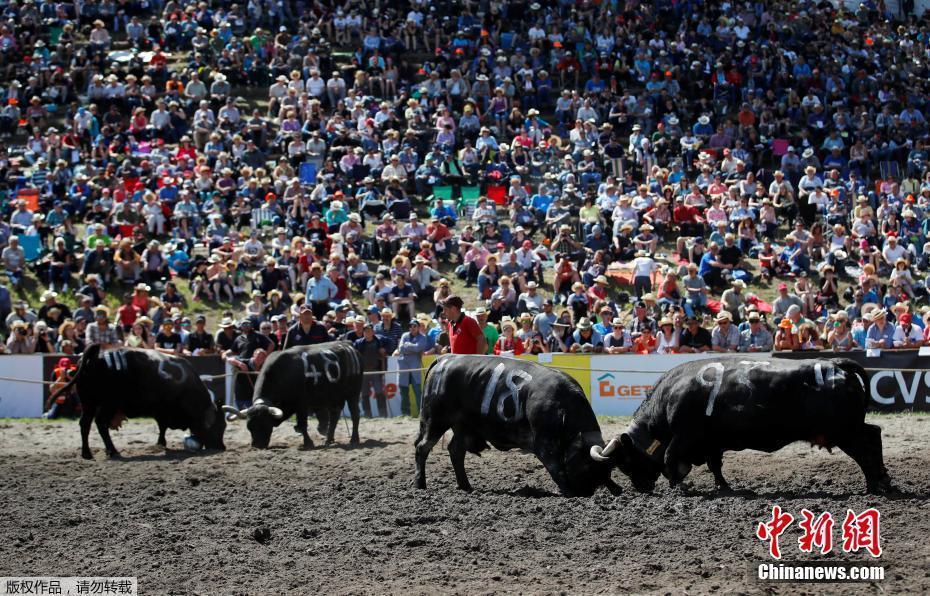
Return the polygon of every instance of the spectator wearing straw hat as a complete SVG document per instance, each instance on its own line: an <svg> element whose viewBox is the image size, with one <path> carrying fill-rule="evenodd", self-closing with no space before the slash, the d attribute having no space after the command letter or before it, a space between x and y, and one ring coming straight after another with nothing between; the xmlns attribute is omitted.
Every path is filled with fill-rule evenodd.
<svg viewBox="0 0 930 596"><path fill-rule="evenodd" d="M711 333L713 351L718 352L736 352L739 346L740 337L736 326L732 322L732 316L728 311L721 310L715 318L715 326Z"/></svg>
<svg viewBox="0 0 930 596"><path fill-rule="evenodd" d="M94 308L94 322L87 327L86 334L86 346L88 347L95 344L99 344L103 350L120 345L119 335L115 326L109 323L110 311L106 306L101 305Z"/></svg>
<svg viewBox="0 0 930 596"><path fill-rule="evenodd" d="M520 356L523 352L523 343L515 335L517 327L516 323L509 317L506 317L501 323L501 334L495 343L493 349L494 355L515 356Z"/></svg>
<svg viewBox="0 0 930 596"><path fill-rule="evenodd" d="M889 324L887 320L887 311L881 307L863 316L871 323L868 328L866 335L865 347L871 349L891 349L894 345L894 336L895 330L894 326Z"/></svg>
<svg viewBox="0 0 930 596"><path fill-rule="evenodd" d="M759 312L753 311L747 314L748 328L741 332L739 343L739 352L767 352L772 350L774 342L772 334L763 324Z"/></svg>
<svg viewBox="0 0 930 596"><path fill-rule="evenodd" d="M599 352L603 351L603 339L599 333L594 330L592 322L586 317L579 320L576 324L576 328L572 336L573 342L569 351L574 352L588 351Z"/></svg>

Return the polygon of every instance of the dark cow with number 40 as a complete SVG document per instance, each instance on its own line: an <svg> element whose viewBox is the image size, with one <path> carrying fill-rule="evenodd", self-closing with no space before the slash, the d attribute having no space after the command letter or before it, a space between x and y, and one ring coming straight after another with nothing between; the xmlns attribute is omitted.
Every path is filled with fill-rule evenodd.
<svg viewBox="0 0 930 596"><path fill-rule="evenodd" d="M110 426L119 427L123 418L150 417L155 419L159 428L158 445L166 446L165 433L167 429L190 429L191 435L184 440L185 448L193 452L202 448L224 450L223 437L226 423L217 403L197 374L186 360L154 351L121 348L102 352L98 343L87 348L80 358L76 375L56 393L68 390L75 382L82 407L80 423L83 459L92 459L88 441L91 423L95 422L110 458L120 457L109 434Z"/></svg>
<svg viewBox="0 0 930 596"><path fill-rule="evenodd" d="M614 464L627 475L639 491L650 492L660 474L664 474L672 487L681 482L695 465L706 464L714 476L717 489L729 492L730 488L722 474L722 456L725 451L751 449L771 453L793 442L803 441L830 449L838 446L862 468L869 493L883 493L895 491L883 462L880 427L866 423L868 375L863 367L851 360L842 358L801 360L773 359L769 361L751 360L733 357L688 362L673 369L661 377L649 396L635 413L632 424L604 448L593 447L590 454L595 461Z"/></svg>
<svg viewBox="0 0 930 596"><path fill-rule="evenodd" d="M426 488L425 465L429 452L448 429L454 430L448 448L459 489L472 490L464 468L465 452L480 454L490 444L500 450L519 448L533 452L543 464L564 496L591 496L600 485L616 493L621 489L610 479L612 464L593 461L588 455L592 447L603 448L602 435L591 406L579 384L566 374L528 361L490 356L454 355L442 357L431 364L426 375L419 435L415 444L416 471L415 484L418 488Z"/></svg>
<svg viewBox="0 0 930 596"><path fill-rule="evenodd" d="M363 369L357 352L349 342L329 342L307 346L298 346L273 353L267 357L255 382L253 404L247 409L241 411L231 406L223 406L223 410L230 413L230 419L246 418L254 448L267 448L274 428L296 413L296 431L303 435L303 448L313 448L313 443L308 433L307 416L315 412L319 419L319 431L326 436L326 444L333 444L335 431L342 411L347 402L352 420L351 444L358 444L359 404Z"/></svg>

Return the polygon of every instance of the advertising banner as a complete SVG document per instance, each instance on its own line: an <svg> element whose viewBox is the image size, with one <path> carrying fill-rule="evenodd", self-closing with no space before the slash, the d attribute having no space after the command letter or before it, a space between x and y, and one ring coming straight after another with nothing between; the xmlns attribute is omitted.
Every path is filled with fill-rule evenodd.
<svg viewBox="0 0 930 596"><path fill-rule="evenodd" d="M578 381L591 402L596 414L630 416L644 399L650 389L665 372L689 360L713 358L715 354L663 355L601 355L541 354L537 356L520 356L521 359L538 361L541 365L559 369ZM782 352L771 354L744 354L737 357L744 359L849 357L868 371L871 408L876 411L917 411L930 412L930 349L924 347L925 355L916 350L879 351L829 352ZM52 372L61 355L20 355L0 357L0 376L33 382L0 381L0 417L36 417L42 414L48 395L48 387L35 382L52 380ZM187 357L213 395L231 403L233 377L211 377L232 371L218 356ZM400 413L397 358L389 357L384 377L386 394L392 415ZM422 366L427 367L437 357L425 355ZM416 404L411 402L411 414L418 416Z"/></svg>
<svg viewBox="0 0 930 596"><path fill-rule="evenodd" d="M921 355L919 350L871 351L835 352L780 352L772 355L777 358L789 358L793 359L842 357L851 359L865 368L869 376L870 409L877 411L895 412L904 411L930 411L930 355Z"/></svg>
<svg viewBox="0 0 930 596"><path fill-rule="evenodd" d="M699 354L655 355L607 355L590 357L590 378L589 395L596 415L631 416L643 401L652 387L664 373L679 365L691 361L719 357L717 353ZM739 357L746 360L755 360L770 357L770 354L744 354Z"/></svg>
<svg viewBox="0 0 930 596"><path fill-rule="evenodd" d="M35 383L26 383L4 380L0 382L0 417L8 418L29 417L39 417L43 412L43 386ZM37 381L42 379L42 358L29 355L6 355L0 357L0 376L9 378L33 380Z"/></svg>

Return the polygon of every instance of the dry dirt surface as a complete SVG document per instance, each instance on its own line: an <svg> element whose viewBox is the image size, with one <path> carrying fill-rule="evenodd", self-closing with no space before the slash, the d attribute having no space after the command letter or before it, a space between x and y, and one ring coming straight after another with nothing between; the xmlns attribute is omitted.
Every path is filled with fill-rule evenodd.
<svg viewBox="0 0 930 596"><path fill-rule="evenodd" d="M458 492L446 451L439 444L428 459L426 491L412 489L415 419L362 420L362 446L349 449L344 425L337 434L338 446L303 451L289 423L276 429L270 450L251 450L244 424L233 422L227 432L227 452L191 455L181 450L183 431L169 431L167 452L155 445L157 430L153 421L130 421L113 436L123 460L107 461L97 434L92 430L93 462L79 458L79 430L76 422L0 422L0 546L0 576L33 575L138 576L141 594L624 593L930 593L930 445L930 416L874 416L871 420L883 427L885 462L904 496L894 499L864 495L864 480L855 464L839 451L831 454L798 444L771 455L750 452L726 454L723 471L735 489L752 489L753 495L714 497L711 476L704 467L691 471L691 492L671 491L662 480L654 495L638 495L617 471L614 475L625 491L617 498L602 489L592 498L563 499L535 456L516 452L485 452L484 457L467 456L466 463L475 493ZM768 561L766 546L754 536L757 523L768 518L774 503L799 517L802 508L836 515L835 541L841 542L840 527L848 507L858 512L874 505L880 510L885 581L864 584L764 583L754 578L758 563ZM801 533L796 522L782 535L783 560L876 562L864 552L813 556L800 553L796 542ZM605 438L624 428L625 420L603 423Z"/></svg>

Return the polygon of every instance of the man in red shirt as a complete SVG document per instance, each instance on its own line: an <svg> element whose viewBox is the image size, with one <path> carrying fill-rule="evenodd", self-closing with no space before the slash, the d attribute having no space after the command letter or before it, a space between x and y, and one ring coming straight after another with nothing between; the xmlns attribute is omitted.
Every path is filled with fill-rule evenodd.
<svg viewBox="0 0 930 596"><path fill-rule="evenodd" d="M703 235L703 220L698 209L690 205L686 205L681 197L678 197L673 212L673 222L679 226L680 232L680 236L686 236L690 237Z"/></svg>
<svg viewBox="0 0 930 596"><path fill-rule="evenodd" d="M464 314L462 310L464 305L462 299L456 296L450 296L443 300L441 304L446 321L450 346L443 348L443 353L462 354L487 354L487 341L481 329L476 320Z"/></svg>

